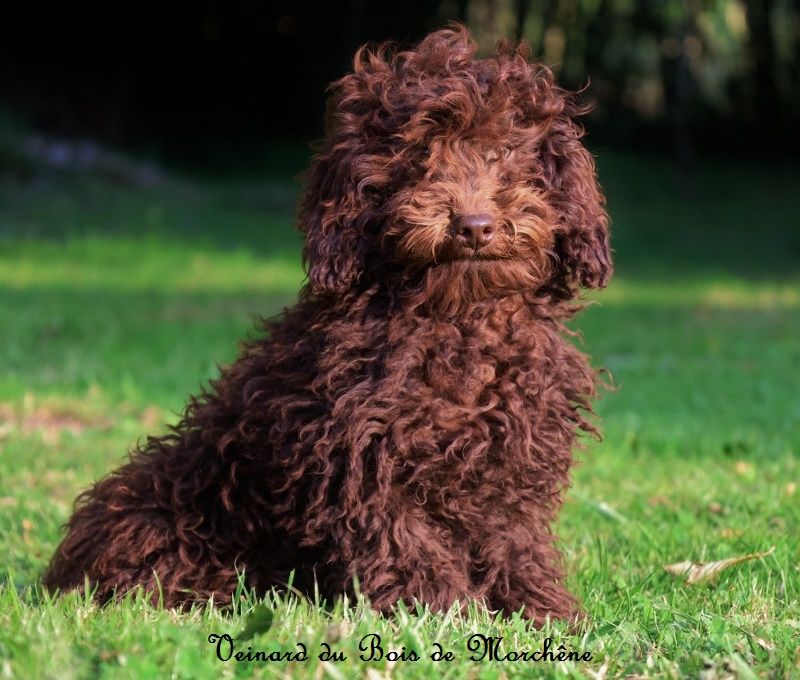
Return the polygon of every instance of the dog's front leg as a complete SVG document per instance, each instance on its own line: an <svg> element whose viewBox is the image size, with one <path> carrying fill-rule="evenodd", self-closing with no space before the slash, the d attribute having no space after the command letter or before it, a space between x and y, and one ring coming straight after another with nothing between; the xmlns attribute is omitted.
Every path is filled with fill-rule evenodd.
<svg viewBox="0 0 800 680"><path fill-rule="evenodd" d="M531 529L520 527L517 531L499 533L491 538L483 553L494 556L495 563L492 569L493 581L489 586L488 600L492 609L501 610L507 615L522 610L522 615L541 626L547 619L573 619L581 614L577 601L564 587L564 577L559 553L554 544L555 539L548 528Z"/></svg>
<svg viewBox="0 0 800 680"><path fill-rule="evenodd" d="M461 553L449 532L431 519L420 505L406 499L400 499L391 505L389 510L379 517L375 517L368 530L355 541L355 551L345 569L351 579L356 576L361 590L376 610L387 612L400 600L412 608L416 601L427 605L436 611L446 610L455 602L472 596L468 556Z"/></svg>
<svg viewBox="0 0 800 680"><path fill-rule="evenodd" d="M185 475L172 474L169 489L164 484L168 476L161 471L170 463L165 455L137 455L135 460L97 483L79 498L76 509L67 526L67 535L56 551L43 580L45 587L52 590L82 589L87 581L97 600L105 601L141 586L154 601L173 606L214 597L218 601L230 601L238 580L235 561L222 547L226 535L220 534L231 522L222 518L219 501L178 508L174 499L187 494L194 479L192 469L187 466Z"/></svg>

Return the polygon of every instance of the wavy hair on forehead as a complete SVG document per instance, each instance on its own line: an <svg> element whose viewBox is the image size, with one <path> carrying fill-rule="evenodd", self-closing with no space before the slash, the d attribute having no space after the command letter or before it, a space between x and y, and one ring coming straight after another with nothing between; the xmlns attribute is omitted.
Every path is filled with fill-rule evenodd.
<svg viewBox="0 0 800 680"><path fill-rule="evenodd" d="M435 129L438 134L465 134L471 130L486 135L495 126L504 134L538 132L573 103L567 93L556 85L552 71L545 66L529 63L530 49L525 43L500 42L495 56L476 60L478 48L465 27L457 25L428 36L414 48L400 51L395 43L387 42L374 47L362 46L355 55L353 72L331 85L328 131L343 130L354 124L365 131L385 134L407 142ZM568 115L579 115L581 111L573 110Z"/></svg>
<svg viewBox="0 0 800 680"><path fill-rule="evenodd" d="M365 278L365 259L386 216L382 202L386 192L434 150L466 141L524 149L532 185L545 192L557 218L553 228L554 266L542 289L565 300L575 297L581 287L603 287L612 273L604 199L597 183L594 160L581 142L584 132L575 119L589 111L575 95L558 86L550 68L529 62L530 50L525 44L500 43L495 56L476 60L477 47L465 27L456 25L429 35L412 49L401 50L393 43L360 47L354 58L353 71L331 85L326 114L326 138L309 170L306 190L299 206L299 226L306 239L304 259L311 291L318 295L340 295Z"/></svg>

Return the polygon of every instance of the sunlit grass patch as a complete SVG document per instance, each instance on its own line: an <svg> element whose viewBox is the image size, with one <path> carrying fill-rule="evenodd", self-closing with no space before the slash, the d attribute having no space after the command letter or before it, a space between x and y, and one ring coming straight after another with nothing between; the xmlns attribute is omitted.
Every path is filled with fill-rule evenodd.
<svg viewBox="0 0 800 680"><path fill-rule="evenodd" d="M274 256L259 255L243 248L219 253L201 246L154 236L139 238L108 238L88 236L70 239L64 243L25 241L6 246L0 253L0 286L19 289L36 288L67 290L143 291L196 292L236 292L295 293L304 278L298 253Z"/></svg>
<svg viewBox="0 0 800 680"><path fill-rule="evenodd" d="M755 310L774 309L797 310L800 306L800 278L795 280L751 281L729 277L724 278L714 277L709 278L678 276L662 280L628 277L623 274L614 279L606 290L593 292L587 297L608 306L642 305L679 306L690 306L725 309L751 309Z"/></svg>

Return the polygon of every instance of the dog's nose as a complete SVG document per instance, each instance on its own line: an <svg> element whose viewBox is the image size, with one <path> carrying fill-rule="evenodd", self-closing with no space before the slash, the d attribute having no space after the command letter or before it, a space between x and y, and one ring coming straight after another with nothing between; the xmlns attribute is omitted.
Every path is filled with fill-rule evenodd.
<svg viewBox="0 0 800 680"><path fill-rule="evenodd" d="M478 213L476 214L461 214L456 216L453 221L453 236L465 247L475 250L486 246L491 241L495 230L493 217L486 213Z"/></svg>

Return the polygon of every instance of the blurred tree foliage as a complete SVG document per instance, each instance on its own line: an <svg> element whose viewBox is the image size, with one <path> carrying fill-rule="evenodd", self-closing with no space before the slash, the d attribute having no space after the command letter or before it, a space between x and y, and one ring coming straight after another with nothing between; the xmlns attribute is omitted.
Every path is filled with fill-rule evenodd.
<svg viewBox="0 0 800 680"><path fill-rule="evenodd" d="M800 112L800 0L406 0L402 2L279 0L269 3L241 0L188 4L142 0L138 3L111 3L83 8L72 2L40 6L33 2L9 9L0 27L0 120L25 120L33 129L67 137L89 138L145 153L158 159L222 164L257 155L276 139L314 139L320 132L325 85L347 70L354 49L363 42L390 39L412 41L454 19L468 23L485 54L503 37L527 39L536 57L554 68L563 84L573 89L585 87L596 108L587 124L596 143L671 147L684 162L708 145L776 154L797 150Z"/></svg>
<svg viewBox="0 0 800 680"><path fill-rule="evenodd" d="M525 38L544 62L552 66L566 85L575 89L589 81L588 93L596 103L594 126L615 138L640 144L659 138L653 132L669 129L671 142L682 159L689 160L694 144L713 141L763 149L763 141L785 143L795 132L800 113L800 2L794 0L521 0L470 1L467 16L485 44L492 40L492 31Z"/></svg>

